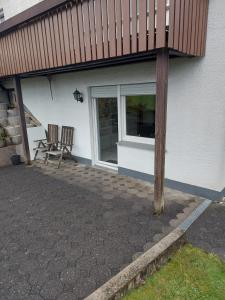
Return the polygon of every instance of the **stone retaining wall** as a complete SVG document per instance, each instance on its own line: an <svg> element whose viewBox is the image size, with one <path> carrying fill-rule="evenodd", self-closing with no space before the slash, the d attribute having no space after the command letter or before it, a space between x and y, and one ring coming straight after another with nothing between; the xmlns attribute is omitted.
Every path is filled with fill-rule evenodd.
<svg viewBox="0 0 225 300"><path fill-rule="evenodd" d="M12 155L15 155L16 153L16 147L15 145L11 145L11 146L0 148L0 167L2 167L7 166L12 164L10 159Z"/></svg>

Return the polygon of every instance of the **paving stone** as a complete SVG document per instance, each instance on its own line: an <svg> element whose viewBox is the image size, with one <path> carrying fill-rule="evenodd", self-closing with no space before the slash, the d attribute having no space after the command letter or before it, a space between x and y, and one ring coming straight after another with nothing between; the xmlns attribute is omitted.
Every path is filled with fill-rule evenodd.
<svg viewBox="0 0 225 300"><path fill-rule="evenodd" d="M29 295L29 296L23 299L24 300L43 300L43 298L41 296L37 295Z"/></svg>
<svg viewBox="0 0 225 300"><path fill-rule="evenodd" d="M28 296L29 293L31 288L29 284L25 281L15 281L9 289L8 293L9 297L17 299L22 299Z"/></svg>
<svg viewBox="0 0 225 300"><path fill-rule="evenodd" d="M192 196L174 193L177 201L173 200L173 191L167 190L169 198L166 202L166 213L159 217L153 216L152 209L153 194L148 195L146 191L154 191L150 184L90 167L79 165L66 161L59 170L53 165L46 166L39 162L31 168L23 166L4 168L4 172L0 172L0 188L1 192L0 211L0 300L58 300L83 299L95 289L119 272L122 267L132 262L132 257L135 253L144 251L144 246L148 243L154 244L153 239L156 234L166 233L173 229L168 224L194 200ZM205 235L203 230L200 235ZM11 182L13 177L13 189ZM182 200L178 202L180 195Z"/></svg>
<svg viewBox="0 0 225 300"><path fill-rule="evenodd" d="M57 300L76 300L75 295L74 293L64 293L58 297Z"/></svg>
<svg viewBox="0 0 225 300"><path fill-rule="evenodd" d="M87 295L91 294L96 288L96 282L94 278L87 278L82 282L77 282L75 288L74 286L73 292L78 298L82 299Z"/></svg>
<svg viewBox="0 0 225 300"><path fill-rule="evenodd" d="M67 263L68 263L65 257L55 257L53 261L52 259L48 264L47 269L47 271L51 272L55 272L57 273L62 271L67 267Z"/></svg>
<svg viewBox="0 0 225 300"><path fill-rule="evenodd" d="M225 201L219 203L213 203L191 227L188 231L186 235L189 242L193 244L194 246L199 247L208 252L214 253L218 255L225 261L225 229L224 231L225 225Z"/></svg>
<svg viewBox="0 0 225 300"><path fill-rule="evenodd" d="M46 282L43 287L40 293L40 294L44 299L48 299L50 300L54 299L59 296L62 292L63 291L63 287L62 283L58 280L59 281L53 280Z"/></svg>
<svg viewBox="0 0 225 300"><path fill-rule="evenodd" d="M64 284L67 283L71 284L75 284L75 283L79 276L79 274L76 268L67 268L69 269L65 269L61 274L60 279Z"/></svg>

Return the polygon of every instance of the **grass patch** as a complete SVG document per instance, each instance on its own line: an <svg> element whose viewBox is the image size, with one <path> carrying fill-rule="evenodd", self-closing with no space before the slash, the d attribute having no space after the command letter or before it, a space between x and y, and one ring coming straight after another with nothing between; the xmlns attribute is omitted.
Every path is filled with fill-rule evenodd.
<svg viewBox="0 0 225 300"><path fill-rule="evenodd" d="M225 300L225 263L216 256L211 254L206 253L203 251L190 245L186 245L177 252L167 264L151 277L147 279L145 284L141 287L130 291L122 300L201 300Z"/></svg>

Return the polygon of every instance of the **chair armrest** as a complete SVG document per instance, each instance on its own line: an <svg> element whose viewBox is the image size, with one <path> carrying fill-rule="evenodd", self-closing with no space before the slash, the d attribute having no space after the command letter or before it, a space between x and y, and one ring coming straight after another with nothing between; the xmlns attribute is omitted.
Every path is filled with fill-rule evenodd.
<svg viewBox="0 0 225 300"><path fill-rule="evenodd" d="M48 140L46 139L42 139L38 140L34 140L34 142L40 142Z"/></svg>

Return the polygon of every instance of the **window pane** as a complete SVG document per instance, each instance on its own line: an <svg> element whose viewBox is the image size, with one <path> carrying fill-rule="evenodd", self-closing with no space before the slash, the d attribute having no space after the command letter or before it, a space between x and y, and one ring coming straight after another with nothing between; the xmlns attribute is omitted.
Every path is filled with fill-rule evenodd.
<svg viewBox="0 0 225 300"><path fill-rule="evenodd" d="M138 96L126 96L126 124L127 130L126 134L130 136L134 136L148 138L154 138L155 136L155 95L142 95Z"/></svg>
<svg viewBox="0 0 225 300"><path fill-rule="evenodd" d="M98 132L99 136L99 155L98 160L110 163L117 164L117 153L118 131L118 115L117 102L117 98L98 98L97 101Z"/></svg>

